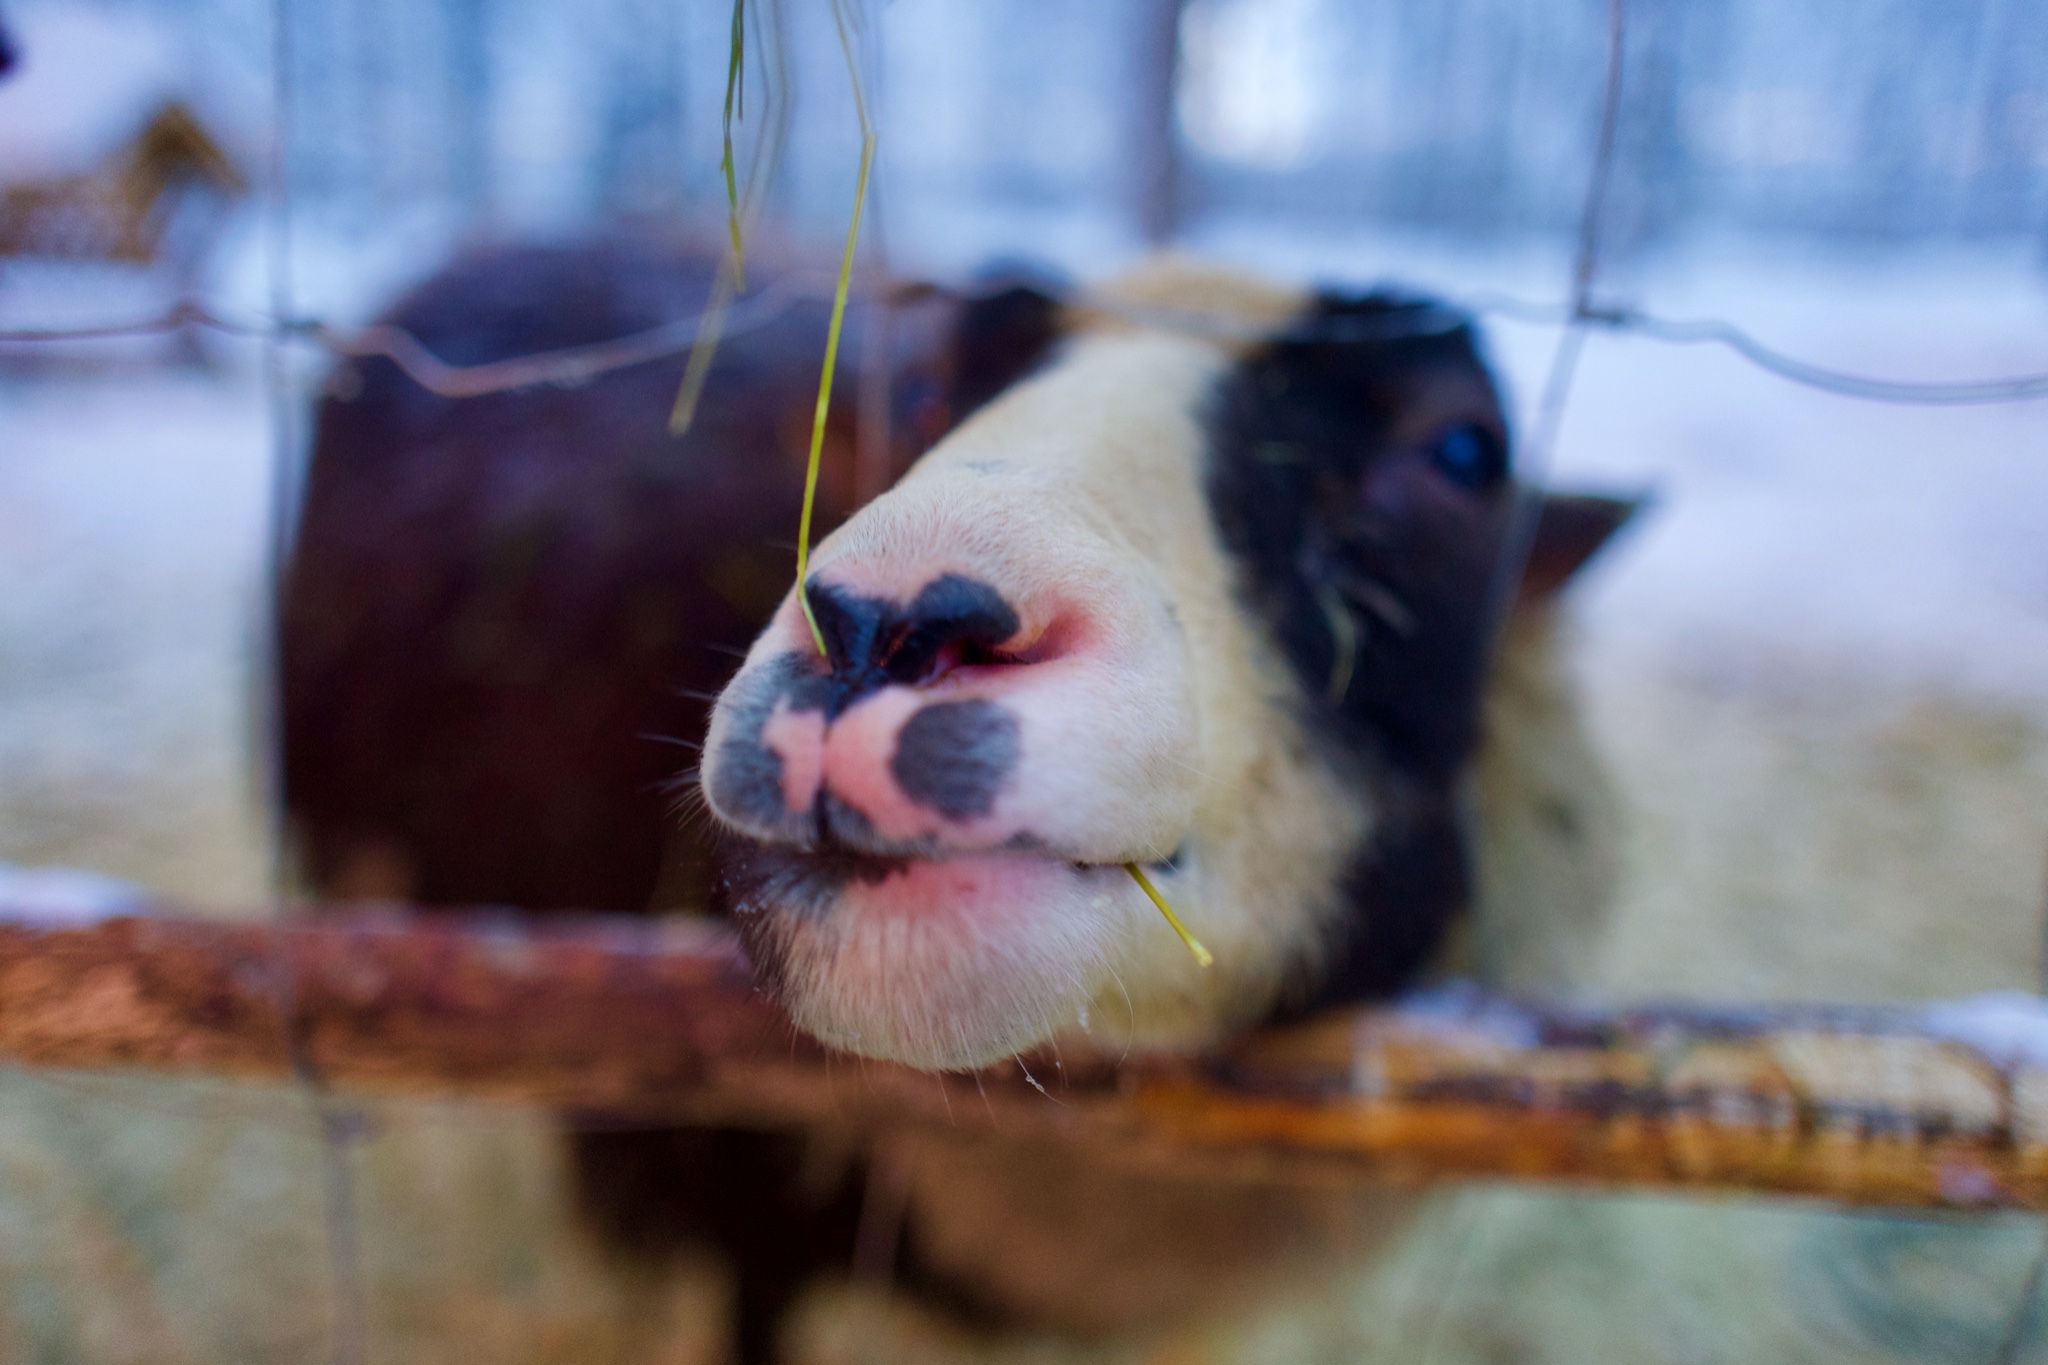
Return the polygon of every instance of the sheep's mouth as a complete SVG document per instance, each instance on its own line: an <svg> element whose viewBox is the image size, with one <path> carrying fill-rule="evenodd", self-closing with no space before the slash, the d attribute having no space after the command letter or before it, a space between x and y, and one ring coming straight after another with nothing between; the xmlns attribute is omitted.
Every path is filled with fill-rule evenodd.
<svg viewBox="0 0 2048 1365"><path fill-rule="evenodd" d="M932 859L759 843L737 852L728 874L736 922L760 983L780 1001L798 1027L834 1047L931 1070L970 1069L989 1064L1080 1022L1149 905L1116 865L1076 861L1047 853L995 848Z"/></svg>
<svg viewBox="0 0 2048 1365"><path fill-rule="evenodd" d="M1061 870L1080 878L1121 871L1128 861L1139 861L1156 870L1171 870L1175 859L1157 860L1138 855L1131 860L1099 861L1068 858L1043 847L1021 843L995 850L963 850L956 853L880 855L831 843L805 848L737 838L726 864L726 883L736 910L743 915L779 912L806 917L826 914L850 885L877 886L917 868L999 860Z"/></svg>

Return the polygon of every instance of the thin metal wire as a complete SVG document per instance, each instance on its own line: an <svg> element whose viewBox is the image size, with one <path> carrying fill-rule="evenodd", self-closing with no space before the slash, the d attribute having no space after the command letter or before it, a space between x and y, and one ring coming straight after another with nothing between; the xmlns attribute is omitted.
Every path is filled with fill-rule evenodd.
<svg viewBox="0 0 2048 1365"><path fill-rule="evenodd" d="M1609 0L1606 63L1594 160L1582 212L1572 280L1572 306L1574 320L1587 318L1599 264L1609 187L1612 176L1618 134L1625 61L1626 31L1626 0Z"/></svg>
<svg viewBox="0 0 2048 1365"><path fill-rule="evenodd" d="M2030 1260L2027 1272L1999 1340L1987 1365L2015 1365L2038 1312L2035 1305L2048 1275L2048 1218L2043 1218L2041 1242ZM2048 999L2048 901L2044 901L2043 955L2037 960L2036 995Z"/></svg>
<svg viewBox="0 0 2048 1365"><path fill-rule="evenodd" d="M2028 1329L2035 1316L2035 1302L2041 1292L2044 1280L2048 1278L2048 1219L2043 1219L2043 1239L2031 1261L2013 1309L2008 1318L2000 1339L1988 1361L1988 1365L2014 1365L2029 1334Z"/></svg>
<svg viewBox="0 0 2048 1365"><path fill-rule="evenodd" d="M1718 319L1667 320L1624 309L1591 313L1584 321L1679 345L1708 343L1723 345L1765 371L1807 387L1861 400L1906 405L1951 406L2012 402L2048 397L2048 374L2025 375L1987 381L1922 383L1876 379L1829 369L1779 353L1732 324Z"/></svg>
<svg viewBox="0 0 2048 1365"><path fill-rule="evenodd" d="M1456 1191L1451 1197L1454 1202L1451 1218L1462 1214L1461 1225L1453 1235L1450 1251L1439 1282L1442 1292L1431 1306L1427 1327L1421 1334L1422 1349L1419 1358L1421 1365L1434 1365L1450 1321L1452 1307L1466 1274L1479 1231L1490 1210L1490 1191L1466 1187Z"/></svg>
<svg viewBox="0 0 2048 1365"><path fill-rule="evenodd" d="M376 323L351 337L316 327L313 338L338 355L354 358L380 356L391 360L417 385L443 397L464 398L544 385L574 387L613 371L690 350L707 324L722 316L721 335L733 335L762 327L778 318L805 295L808 277L784 276L751 298L724 310L715 307L615 340L473 365L451 365L439 358L406 329L387 323Z"/></svg>
<svg viewBox="0 0 2048 1365"><path fill-rule="evenodd" d="M260 695L264 697L264 763L269 786L271 872L277 920L291 918L281 752L281 643L277 633L285 572L298 500L299 410L288 344L305 329L296 326L291 173L295 85L292 0L271 0L273 83L270 219L267 246L271 322L264 339L264 376L269 399L273 442L266 571L268 626L258 637L267 641ZM332 1096L307 1048L298 1010L298 988L287 935L282 935L270 969L294 1079L305 1095L316 1124L327 1250L330 1309L330 1359L337 1365L361 1365L366 1355L366 1291L362 1270L352 1149L368 1129L362 1114Z"/></svg>
<svg viewBox="0 0 2048 1365"><path fill-rule="evenodd" d="M859 354L853 492L854 506L863 506L888 487L893 463L892 361L896 338L896 308L886 306L866 308ZM884 65L879 57L877 25L869 21L864 5L856 2L850 15L860 51L870 121L879 136L883 112L887 106ZM870 174L869 205L864 236L868 268L879 278L887 278L889 257L885 207L886 158L882 157L879 150Z"/></svg>
<svg viewBox="0 0 2048 1365"><path fill-rule="evenodd" d="M74 328L37 328L0 330L0 343L27 343L102 340L142 337L174 331L195 325L233 334L267 339L281 329L271 324L243 324L221 317L202 305L191 300L181 300L163 314L135 321Z"/></svg>
<svg viewBox="0 0 2048 1365"><path fill-rule="evenodd" d="M1594 320L1591 294L1598 279L1607 201L1618 139L1627 34L1626 0L1609 0L1605 69L1593 163L1581 212L1571 278L1571 303L1550 361L1533 424L1518 459L1515 501L1489 590L1488 639L1499 638L1517 595L1542 512L1542 486L1554 454L1589 327ZM1448 1326L1454 1300L1481 1224L1490 1206L1486 1191L1464 1190L1459 1195L1471 1211L1459 1236L1423 1341L1422 1362L1432 1365Z"/></svg>
<svg viewBox="0 0 2048 1365"><path fill-rule="evenodd" d="M1627 0L1608 0L1605 68L1593 162L1581 211L1571 275L1571 305L1552 354L1533 423L1517 459L1516 497L1489 590L1489 638L1496 637L1507 621L1533 545L1543 506L1542 488L1554 454L1589 326L1593 320L1592 293L1599 275L1607 199L1613 173L1621 113L1627 30Z"/></svg>
<svg viewBox="0 0 2048 1365"><path fill-rule="evenodd" d="M341 357L390 359L418 386L447 398L475 397L540 385L578 385L618 369L689 350L710 309L613 341L471 365L453 365L441 360L411 332L383 322L352 334L315 320L247 321L227 317L201 304L186 300L159 315L128 322L83 327L0 330L0 344L32 344L141 338L198 326L230 335L259 338L280 334L310 342ZM1897 405L1962 406L2027 401L2048 397L2048 372L1977 381L1915 382L1858 375L1804 361L1769 346L1733 322L1717 317L1673 319L1626 307L1526 300L1497 292L1481 292L1451 300L1408 321L1343 319L1339 331L1313 329L1280 335L1279 340L1385 340L1440 331L1463 323L1461 313L1502 316L1539 324L1571 323L1678 345L1719 344L1786 381L1839 396ZM1129 304L1083 295L1075 306L1155 328L1227 340L1275 340L1272 330L1232 316ZM800 300L830 298L829 276L810 274L784 276L732 309L721 334L729 336L767 325ZM860 291L885 304L918 296L960 297L960 290L914 281Z"/></svg>
<svg viewBox="0 0 2048 1365"><path fill-rule="evenodd" d="M1543 491L1592 317L1591 296L1598 279L1606 198L1611 181L1620 117L1627 27L1626 0L1609 0L1605 70L1593 162L1582 207L1570 280L1572 302L1562 316L1544 319L1563 324L1552 353L1529 432L1516 454L1513 501L1487 590L1481 636L1490 650L1497 650L1509 624L1540 524L1545 496ZM1483 923L1476 949L1481 962L1499 957L1497 945ZM1460 817L1469 838L1476 838L1478 815L1469 795L1462 801Z"/></svg>

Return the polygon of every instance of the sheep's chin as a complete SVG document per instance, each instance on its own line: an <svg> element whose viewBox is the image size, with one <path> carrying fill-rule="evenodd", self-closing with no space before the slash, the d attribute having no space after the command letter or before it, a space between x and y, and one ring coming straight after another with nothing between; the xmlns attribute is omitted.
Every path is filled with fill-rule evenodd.
<svg viewBox="0 0 2048 1365"><path fill-rule="evenodd" d="M1098 989L1132 917L1131 897L1120 895L1121 869L1013 855L833 864L796 854L774 854L772 871L743 900L742 920L750 945L797 1025L825 1042L858 1054L936 1071L982 1067L1037 1045L1072 1023Z"/></svg>

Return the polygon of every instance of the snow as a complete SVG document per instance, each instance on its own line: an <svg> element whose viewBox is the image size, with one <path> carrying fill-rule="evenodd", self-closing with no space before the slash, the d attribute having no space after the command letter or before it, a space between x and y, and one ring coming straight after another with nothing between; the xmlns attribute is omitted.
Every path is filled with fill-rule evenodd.
<svg viewBox="0 0 2048 1365"><path fill-rule="evenodd" d="M1930 1035L1969 1047L2003 1069L2010 1070L2023 1066L2048 1066L2048 1002L2038 996L2017 992L1989 992L1970 998L1926 1007L1921 1019L1924 1027Z"/></svg>
<svg viewBox="0 0 2048 1365"><path fill-rule="evenodd" d="M253 797L260 765L250 748L270 448L262 391L247 366L230 363L214 373L116 362L101 367L0 371L0 859L26 863L66 863L134 879L196 903L253 902L264 885L263 824Z"/></svg>
<svg viewBox="0 0 2048 1365"><path fill-rule="evenodd" d="M1471 982L1456 980L1412 992L1401 997L1399 1026L1403 1031L1431 1036L1446 1044L1526 1050L1540 1043L1540 1023L1534 1015L1481 989Z"/></svg>
<svg viewBox="0 0 2048 1365"><path fill-rule="evenodd" d="M84 925L105 918L142 912L148 902L145 889L134 883L83 870L60 867L21 868L0 861L0 918L32 920L44 925Z"/></svg>
<svg viewBox="0 0 2048 1365"><path fill-rule="evenodd" d="M0 185L88 172L137 132L164 102L182 92L172 35L140 15L78 5L61 8L32 6L13 19L21 60L14 74L0 85Z"/></svg>

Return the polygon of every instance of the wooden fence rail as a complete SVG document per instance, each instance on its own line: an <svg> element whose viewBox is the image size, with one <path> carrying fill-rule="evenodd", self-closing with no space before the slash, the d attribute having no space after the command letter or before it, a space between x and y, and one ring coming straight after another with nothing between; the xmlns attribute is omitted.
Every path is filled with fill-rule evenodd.
<svg viewBox="0 0 2048 1365"><path fill-rule="evenodd" d="M429 914L337 908L279 923L129 915L79 923L0 906L0 1060L37 1067L147 1069L283 1079L311 1074L339 1092L513 1101L620 1117L772 1124L827 1123L877 1131L906 1124L997 1125L1007 1136L1099 1144L1136 1157L1256 1171L1265 1177L1422 1180L1479 1177L1794 1193L1874 1206L2048 1208L2048 1004L2015 994L1897 1008L1654 1008L1599 1013L1529 1005L1455 987L1254 1036L1210 1058L1172 1060L1028 1059L973 1077L938 1077L838 1055L801 1036L755 988L731 935L712 922Z"/></svg>

